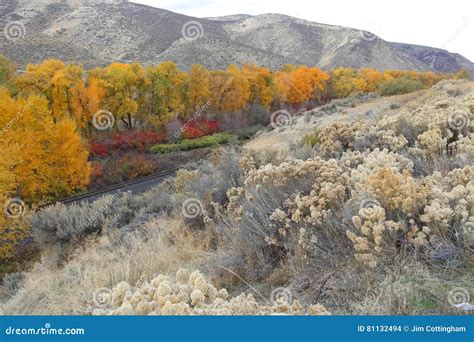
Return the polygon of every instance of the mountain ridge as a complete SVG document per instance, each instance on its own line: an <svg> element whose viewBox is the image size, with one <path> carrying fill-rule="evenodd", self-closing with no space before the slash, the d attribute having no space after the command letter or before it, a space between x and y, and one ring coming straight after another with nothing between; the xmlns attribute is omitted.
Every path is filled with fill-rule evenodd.
<svg viewBox="0 0 474 342"><path fill-rule="evenodd" d="M82 63L87 67L101 66L114 62L140 62L146 65L172 60L181 68L189 69L192 64L199 63L211 69L222 69L231 64L253 63L275 69L287 63L308 65L328 69L340 66L356 67L373 67L379 69L396 69L445 72L456 72L464 68L474 74L474 64L462 55L441 49L409 44L388 42L369 32L352 28L314 22L281 14L271 13L258 15L238 14L220 17L197 18L145 5L119 0L42 0L32 3L26 0L8 0L7 5L0 9L0 25L5 28L13 23L19 25L21 39L10 39L6 33L0 36L0 50L22 67L28 63L34 63L49 58L57 58L70 62Z"/></svg>

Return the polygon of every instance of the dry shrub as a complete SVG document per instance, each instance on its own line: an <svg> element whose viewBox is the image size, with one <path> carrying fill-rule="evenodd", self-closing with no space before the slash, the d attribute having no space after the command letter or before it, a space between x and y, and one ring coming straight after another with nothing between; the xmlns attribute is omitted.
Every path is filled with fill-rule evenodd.
<svg viewBox="0 0 474 342"><path fill-rule="evenodd" d="M468 275L456 274L454 273L445 278L440 278L436 271L431 270L424 263L417 263L409 262L398 269L393 269L384 273L374 289L364 300L358 303L353 306L354 312L358 314L371 315L420 315L439 314L450 315L459 314L463 311L461 311L449 302L455 300L453 291L459 290L463 291L472 292L473 288L472 278Z"/></svg>
<svg viewBox="0 0 474 342"><path fill-rule="evenodd" d="M270 299L265 299L263 304L258 303L253 294L247 294L243 293L231 299L226 289L218 289L211 283L207 281L201 272L195 271L191 273L186 269L179 269L174 277L159 275L149 282L145 282L136 287L131 286L125 282L120 283L108 292L109 297L104 308L95 308L92 314L101 315L227 315L265 315L282 314L305 315L331 315L322 305L312 305L305 308L298 301L291 298L291 294Z"/></svg>
<svg viewBox="0 0 474 342"><path fill-rule="evenodd" d="M215 314L228 313L271 314L259 297L240 296L228 301L221 298L216 308L213 287L205 280L202 289L196 289L194 282L183 284L164 276L184 265L192 269L200 268L220 287L226 287L231 293L240 292L242 281L266 289L281 285L289 288L301 301L303 307L318 303L336 313L400 314L413 313L443 313L454 308L445 300L451 286L458 285L473 294L472 274L474 239L474 182L473 151L474 92L452 96L439 85L397 111L389 111L377 121L335 124L320 132L320 147L309 157L297 158L274 152L261 154L251 151L219 150L207 160L196 164L192 169L178 173L177 177L144 195L122 197L108 217L93 227L103 233L99 240L69 256L61 268L45 269L45 263L37 265L37 269L25 275L25 286L5 306L5 313L89 313L93 289L104 287L120 292L121 301L99 313L160 314ZM74 221L82 213L76 208L53 219L39 220L38 228L57 237L74 235L62 225ZM182 202L193 198L201 202L201 214L190 220L182 215ZM223 272L221 266L235 273Z"/></svg>
<svg viewBox="0 0 474 342"><path fill-rule="evenodd" d="M226 251L225 256L218 261L246 278L255 281L264 279L269 276L284 263L292 262L305 265L305 259L321 251L326 256L337 249L337 244L332 244L331 230L318 229L331 215L345 197L345 184L347 180L343 175L335 160L326 161L320 158L284 162L277 166L267 165L257 170L253 169L247 175L243 187L229 189L229 203L226 208L221 208L219 216L216 220L222 250ZM344 234L344 230L338 234Z"/></svg>
<svg viewBox="0 0 474 342"><path fill-rule="evenodd" d="M191 233L177 220L160 217L150 221L138 231L131 232L120 238L110 234L99 239L93 239L86 243L71 256L69 261L61 268L49 265L46 261L37 264L31 272L25 273L23 286L14 297L4 304L2 309L4 314L33 314L42 315L87 314L90 310L94 292L98 289L106 287L113 287L122 282L126 282L134 285L141 281L150 280L162 273L174 272L176 265L183 265L191 268L196 267L198 258L207 250L209 239L206 233L195 232Z"/></svg>
<svg viewBox="0 0 474 342"><path fill-rule="evenodd" d="M376 270L397 268L408 260L414 260L431 269L440 283L447 278L445 273L468 266L472 257L474 211L471 130L473 94L455 98L437 93L422 98L420 103L412 104L413 112L403 112L386 116L374 123L333 124L321 132L320 157L273 165L269 164L251 168L245 175L244 186L229 190L229 205L222 210L222 218L217 224L222 235L221 240L226 259L220 253L219 262L228 264L248 279L257 282L273 279L275 274L302 291L308 292L307 278L326 278L330 266L346 273L362 269L367 275L363 281L374 293L380 290L375 284L383 280L384 273ZM353 289L342 298L339 291L331 290L334 303L323 303L328 307L358 298L357 290ZM372 142L368 149L354 150L362 136ZM459 126L459 122L451 122L456 113L466 120L466 126ZM334 287L342 281L336 273L329 282ZM450 153L449 143L457 147ZM427 164L428 160L436 161L429 168ZM287 275L281 277L281 269L286 270Z"/></svg>
<svg viewBox="0 0 474 342"><path fill-rule="evenodd" d="M353 148L353 145L355 141L356 134L362 127L363 123L356 122L350 123L339 123L337 122L323 129L319 135L320 139L320 150L322 155L326 157L340 157L342 153Z"/></svg>

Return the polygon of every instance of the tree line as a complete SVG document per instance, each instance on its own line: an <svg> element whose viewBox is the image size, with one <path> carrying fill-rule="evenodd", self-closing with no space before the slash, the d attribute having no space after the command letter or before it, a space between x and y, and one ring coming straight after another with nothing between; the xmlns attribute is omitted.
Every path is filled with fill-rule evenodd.
<svg viewBox="0 0 474 342"><path fill-rule="evenodd" d="M0 247L0 259L12 257L14 242L25 236L26 224L20 219L26 204L43 203L87 189L91 173L88 139L99 132L93 126L94 115L103 109L114 114L115 130L121 122L122 129L145 129L164 130L168 122L178 119L187 121L198 109L216 117L238 113L247 113L258 108L265 112L308 104L316 105L357 92L401 93L428 87L445 78L468 78L465 71L454 75L425 72L391 70L381 71L369 68L357 69L342 67L327 71L302 65L286 65L276 71L250 64L240 67L233 65L224 70L209 70L201 65L193 65L188 72L180 69L171 61L145 67L138 63L113 63L107 66L87 70L81 65L50 59L38 64L28 64L25 71L19 71L11 61L0 54L0 167L0 203L4 205L4 215L0 215L0 230L3 241Z"/></svg>
<svg viewBox="0 0 474 342"><path fill-rule="evenodd" d="M369 68L356 69L344 67L336 68L327 72L315 67L310 67L303 65L284 65L281 69L276 71L250 64L240 67L233 65L224 70L209 70L200 64L193 65L189 71L180 70L175 63L168 61L155 65L145 67L138 63L113 63L107 66L86 70L79 64L67 64L62 61L50 59L39 64L29 64L21 74L11 76L12 70L5 72L10 75L10 87L13 97L26 97L34 94L46 98L54 122L64 118L72 119L85 136L93 133L92 120L95 113L100 110L110 111L116 119L115 125L121 124L129 130L137 126L157 128L174 119L186 119L194 113L196 109L208 104L206 111L213 114L245 112L259 106L267 110L277 109L287 106L296 106L307 103L318 104L334 98L344 97L356 92L364 93L389 91L389 85L404 84L408 91L429 87L442 79L467 77L465 71L456 75L425 72L392 70L380 71ZM403 86L396 88L395 92L404 92Z"/></svg>

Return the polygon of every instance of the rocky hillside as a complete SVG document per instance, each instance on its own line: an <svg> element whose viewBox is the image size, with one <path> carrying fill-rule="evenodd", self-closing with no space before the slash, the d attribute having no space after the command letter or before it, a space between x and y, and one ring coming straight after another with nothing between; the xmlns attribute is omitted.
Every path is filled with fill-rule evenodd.
<svg viewBox="0 0 474 342"><path fill-rule="evenodd" d="M160 9L118 0L2 0L0 4L0 27L4 28L0 40L0 51L22 66L30 62L36 62L49 58L59 58L67 61L83 63L87 66L103 65L115 61L129 62L136 61L146 64L156 63L165 60L173 60L181 67L186 68L195 63L200 63L209 68L223 68L232 63L240 64L250 62L275 69L285 63L305 64L325 68L340 66L427 70L454 72L464 68L474 73L474 64L460 55L433 48L388 42L368 32L344 27L321 24L278 14L266 14L255 16L241 14L215 18L195 18Z"/></svg>

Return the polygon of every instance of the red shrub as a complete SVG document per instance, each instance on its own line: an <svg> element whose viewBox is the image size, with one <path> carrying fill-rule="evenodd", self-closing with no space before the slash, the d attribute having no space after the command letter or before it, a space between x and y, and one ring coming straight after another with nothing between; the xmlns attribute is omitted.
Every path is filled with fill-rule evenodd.
<svg viewBox="0 0 474 342"><path fill-rule="evenodd" d="M212 134L217 133L220 131L220 123L218 120L214 120L212 121L208 121L207 124L207 128L208 134Z"/></svg>
<svg viewBox="0 0 474 342"><path fill-rule="evenodd" d="M206 133L200 129L194 126L189 126L183 133L183 137L187 139L193 139L201 137L205 135L206 135Z"/></svg>
<svg viewBox="0 0 474 342"><path fill-rule="evenodd" d="M156 144L164 142L166 137L164 133L159 133L152 131L124 131L113 136L112 140L115 148L118 149L130 149L130 148L142 151L149 145Z"/></svg>
<svg viewBox="0 0 474 342"><path fill-rule="evenodd" d="M134 154L132 155L128 154L120 157L118 156L112 160L108 161L104 164L102 161L92 162L92 167L91 184L90 189L98 189L108 185L115 184L126 181L137 179L137 178L152 174L158 169L158 164L152 159L147 159L145 155L141 154Z"/></svg>
<svg viewBox="0 0 474 342"><path fill-rule="evenodd" d="M199 138L206 135L211 135L220 131L220 122L217 120L200 120L193 123L185 123L182 125L187 126L183 134L184 138L191 139Z"/></svg>
<svg viewBox="0 0 474 342"><path fill-rule="evenodd" d="M107 144L95 142L96 141L91 141L90 144L90 152L93 156L97 156L100 157L109 154L110 148Z"/></svg>
<svg viewBox="0 0 474 342"><path fill-rule="evenodd" d="M153 173L155 169L155 167L152 162L147 159L142 155L131 157L126 156L118 161L122 164L121 168L127 170L127 173L122 176L127 180L132 180L144 176L149 175Z"/></svg>
<svg viewBox="0 0 474 342"><path fill-rule="evenodd" d="M119 149L124 150L134 150L143 151L147 146L164 142L166 138L165 133L159 133L152 131L126 131L114 134L111 138L99 142L92 140L90 143L90 151L93 156L101 157Z"/></svg>

